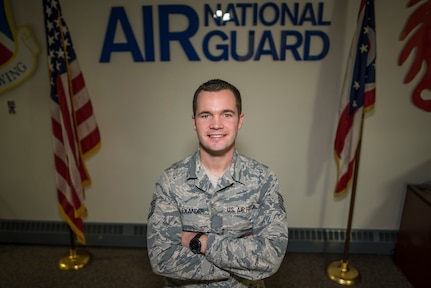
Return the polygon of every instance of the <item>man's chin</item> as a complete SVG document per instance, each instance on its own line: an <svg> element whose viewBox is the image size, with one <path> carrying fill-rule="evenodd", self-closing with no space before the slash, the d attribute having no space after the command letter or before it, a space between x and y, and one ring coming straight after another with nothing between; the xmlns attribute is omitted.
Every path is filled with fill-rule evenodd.
<svg viewBox="0 0 431 288"><path fill-rule="evenodd" d="M228 147L217 149L213 149L206 147L201 147L206 153L214 157L220 157L224 156L229 153L232 149L234 147Z"/></svg>

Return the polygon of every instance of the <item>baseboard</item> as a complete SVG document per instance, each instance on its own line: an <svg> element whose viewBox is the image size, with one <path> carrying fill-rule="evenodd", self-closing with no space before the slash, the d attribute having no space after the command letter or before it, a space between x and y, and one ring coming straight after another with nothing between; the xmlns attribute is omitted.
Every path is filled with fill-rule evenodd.
<svg viewBox="0 0 431 288"><path fill-rule="evenodd" d="M70 236L68 227L64 222L48 221L4 220L0 220L0 243L19 244L60 245L70 246ZM85 223L85 233L87 246L102 247L146 248L146 224L116 223ZM289 244L288 251L302 253L343 253L345 244L346 229L310 228L292 228L289 229ZM393 255L396 243L397 231L389 230L355 230L354 228L351 232L351 238L349 242L349 253L358 254L370 254Z"/></svg>
<svg viewBox="0 0 431 288"><path fill-rule="evenodd" d="M291 228L289 231L289 245L288 250L292 252L309 253L343 253L345 248L346 238L346 229L311 228ZM352 229L350 234L349 249L349 253L356 254L366 254L389 255L394 255L398 231L390 230L374 230Z"/></svg>

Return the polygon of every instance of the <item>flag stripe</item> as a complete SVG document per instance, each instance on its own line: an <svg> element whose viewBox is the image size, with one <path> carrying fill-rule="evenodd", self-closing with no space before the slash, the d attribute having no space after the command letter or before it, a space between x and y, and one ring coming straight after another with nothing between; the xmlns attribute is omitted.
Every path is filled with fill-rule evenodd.
<svg viewBox="0 0 431 288"><path fill-rule="evenodd" d="M340 102L340 112L336 135L334 143L334 152L337 164L337 181L335 189L335 195L339 196L345 193L353 179L356 159L356 154L361 137L361 129L363 118L363 114L368 110L374 107L375 99L375 64L376 52L374 8L374 0L362 0L358 15L358 21L353 38L349 55L346 72Z"/></svg>
<svg viewBox="0 0 431 288"><path fill-rule="evenodd" d="M97 150L99 147L100 146L95 146L93 145L93 141L92 139L99 137L100 137L98 130L92 130L92 132L88 134L83 136L81 147L83 151L83 155L84 159L92 155L95 151L93 150Z"/></svg>
<svg viewBox="0 0 431 288"><path fill-rule="evenodd" d="M93 115L93 111L92 107L91 102L87 102L79 109L79 113L76 114L76 123L77 125L81 125L87 121L85 120L93 120L88 118L91 118ZM93 127L88 127L92 130L95 128ZM87 131L83 131L81 133L85 132ZM93 121L88 121L91 122L95 122Z"/></svg>
<svg viewBox="0 0 431 288"><path fill-rule="evenodd" d="M87 213L84 203L85 197L84 187L90 183L90 178L85 166L84 157L88 155L88 151L96 151L100 146L100 135L90 98L87 92L85 82L77 60L75 52L72 46L72 40L67 26L61 14L61 8L58 0L43 0L46 30L48 65L51 88L51 100L50 110L52 119L54 159L56 174L56 181L59 211L74 233L81 244L85 244L85 240L83 220Z"/></svg>

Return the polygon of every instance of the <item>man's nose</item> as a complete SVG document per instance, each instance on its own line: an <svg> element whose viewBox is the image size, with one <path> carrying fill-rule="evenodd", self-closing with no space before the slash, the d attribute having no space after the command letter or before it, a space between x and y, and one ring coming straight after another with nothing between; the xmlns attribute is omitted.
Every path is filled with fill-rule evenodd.
<svg viewBox="0 0 431 288"><path fill-rule="evenodd" d="M220 116L214 116L210 124L210 128L215 129L219 129L223 128L223 122Z"/></svg>

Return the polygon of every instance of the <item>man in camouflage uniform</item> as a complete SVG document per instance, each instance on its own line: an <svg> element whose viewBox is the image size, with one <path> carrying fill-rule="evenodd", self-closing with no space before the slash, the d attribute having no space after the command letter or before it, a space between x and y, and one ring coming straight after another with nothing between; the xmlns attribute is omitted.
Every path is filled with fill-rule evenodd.
<svg viewBox="0 0 431 288"><path fill-rule="evenodd" d="M272 275L278 270L287 249L288 236L287 219L277 177L268 167L238 153L235 147L235 139L243 121L240 92L230 83L216 79L202 84L195 93L193 101L193 125L199 140L199 149L192 155L166 169L157 181L148 219L147 244L150 261L154 272L166 276L166 287L264 287L263 279Z"/></svg>

